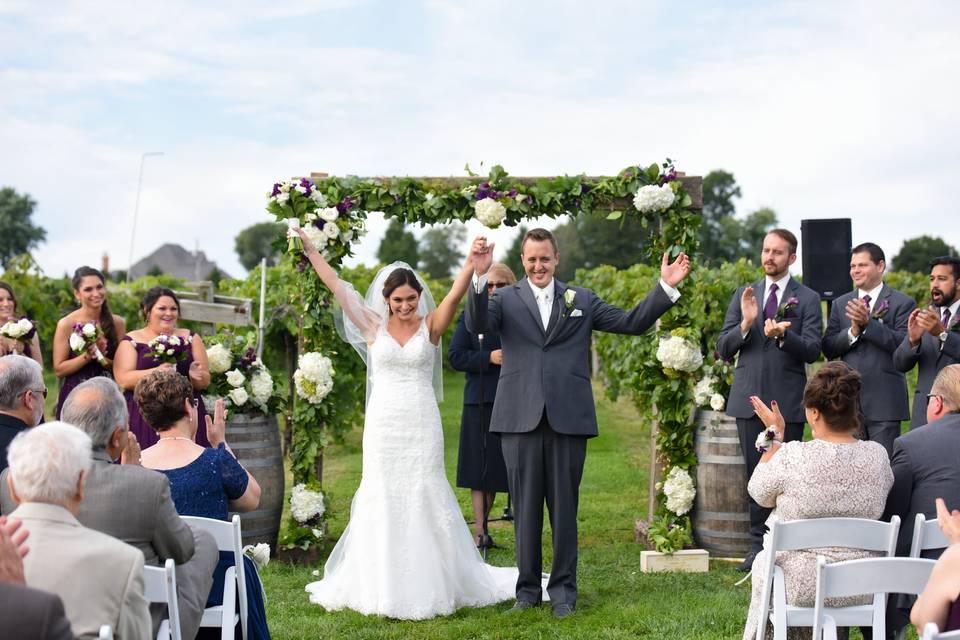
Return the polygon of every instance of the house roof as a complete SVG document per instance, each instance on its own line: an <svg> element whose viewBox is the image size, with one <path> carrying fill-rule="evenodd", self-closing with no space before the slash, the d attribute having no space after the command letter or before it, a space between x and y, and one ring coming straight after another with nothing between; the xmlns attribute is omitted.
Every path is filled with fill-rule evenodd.
<svg viewBox="0 0 960 640"><path fill-rule="evenodd" d="M232 277L218 267L215 262L208 260L203 251L191 252L177 244L167 243L162 245L152 253L133 264L129 270L129 278L134 279L147 275L158 268L164 274L193 281L206 279L212 270L217 268L225 279Z"/></svg>

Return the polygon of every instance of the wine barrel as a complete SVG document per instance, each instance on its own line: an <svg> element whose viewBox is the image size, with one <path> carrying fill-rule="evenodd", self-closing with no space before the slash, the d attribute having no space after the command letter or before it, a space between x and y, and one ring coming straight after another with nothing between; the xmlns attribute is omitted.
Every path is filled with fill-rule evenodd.
<svg viewBox="0 0 960 640"><path fill-rule="evenodd" d="M746 468L739 441L735 419L718 412L698 409L695 416L695 451L698 459L697 474L697 490L694 509L692 514L693 534L698 545L712 554L724 557L742 557L749 551L751 544L749 506L746 484Z"/></svg>
<svg viewBox="0 0 960 640"><path fill-rule="evenodd" d="M227 441L239 461L256 479L262 489L259 509L241 514L243 544L269 543L272 553L276 553L277 541L283 508L285 477L278 424L275 416L262 414L242 415L230 415L226 431Z"/></svg>

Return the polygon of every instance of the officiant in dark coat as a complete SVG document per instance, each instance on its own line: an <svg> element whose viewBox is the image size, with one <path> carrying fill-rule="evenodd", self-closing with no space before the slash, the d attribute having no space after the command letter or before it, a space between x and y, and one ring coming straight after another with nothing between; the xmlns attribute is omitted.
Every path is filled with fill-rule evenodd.
<svg viewBox="0 0 960 640"><path fill-rule="evenodd" d="M499 335L494 331L483 334L482 345L477 335L468 333L463 315L461 314L449 347L449 361L452 368L466 373L460 433L456 486L470 489L474 515L475 539L479 548L495 546L487 530L486 522L498 492L508 492L508 484L499 435L490 431L491 418L501 369L502 355ZM489 295L495 295L500 288L516 283L516 277L507 265L498 263L491 266L486 284Z"/></svg>

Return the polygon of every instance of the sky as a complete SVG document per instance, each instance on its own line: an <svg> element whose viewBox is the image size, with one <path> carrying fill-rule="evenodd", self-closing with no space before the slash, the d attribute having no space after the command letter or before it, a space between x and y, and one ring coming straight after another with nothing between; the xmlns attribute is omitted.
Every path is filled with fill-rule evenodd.
<svg viewBox="0 0 960 640"><path fill-rule="evenodd" d="M322 170L335 175L464 175L463 168L501 164L514 176L613 175L625 166L672 159L690 176L721 168L733 173L742 190L738 215L766 206L775 209L782 225L798 231L802 219L850 217L854 242L877 241L891 258L905 238L930 233L960 247L953 186L960 169L960 125L955 114L960 92L960 2L593 2L315 0L307 2L45 2L0 0L0 183L37 200L34 218L49 234L34 256L51 276L84 264L99 265L105 252L116 270L141 257L167 241L202 250L232 276L244 275L233 248L235 234L248 225L267 220L264 194L275 180ZM354 261L372 264L385 224L375 216ZM502 228L490 236L504 251L515 230ZM136 230L133 222L141 160L143 173Z"/></svg>

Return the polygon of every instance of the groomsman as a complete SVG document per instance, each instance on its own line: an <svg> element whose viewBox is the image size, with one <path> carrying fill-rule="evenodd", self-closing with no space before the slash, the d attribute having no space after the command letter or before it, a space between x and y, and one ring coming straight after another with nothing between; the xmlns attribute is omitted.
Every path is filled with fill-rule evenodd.
<svg viewBox="0 0 960 640"><path fill-rule="evenodd" d="M960 327L957 316L960 306L958 295L958 281L960 277L960 258L948 255L932 259L930 266L930 281L931 305L925 308L917 308L909 315L907 334L893 354L894 367L905 373L918 364L918 380L913 403L911 429L927 424L926 413L928 398L933 382L940 370L949 365L960 363Z"/></svg>
<svg viewBox="0 0 960 640"><path fill-rule="evenodd" d="M749 397L758 395L766 404L777 403L786 421L784 441L802 439L805 416L802 400L806 379L805 363L814 363L820 355L823 324L820 296L790 277L789 268L796 261L797 238L787 229L773 229L764 237L761 262L766 278L737 289L731 300L716 349L725 360L739 356L726 414L736 419L741 448L746 462L748 481L762 454L755 447L756 438L765 428L753 410ZM751 549L738 570L749 571L755 556L761 549L766 520L771 511L750 499Z"/></svg>
<svg viewBox="0 0 960 640"><path fill-rule="evenodd" d="M885 258L883 250L874 243L863 243L852 250L849 275L857 289L836 299L832 306L826 332L823 339L823 353L829 359L839 358L857 370L862 378L861 409L864 422L860 431L864 439L879 442L887 449L888 456L892 456L894 440L900 435L901 421L910 417L905 375L893 365L893 354L906 336L908 320L916 305L912 298L886 285L883 281Z"/></svg>

